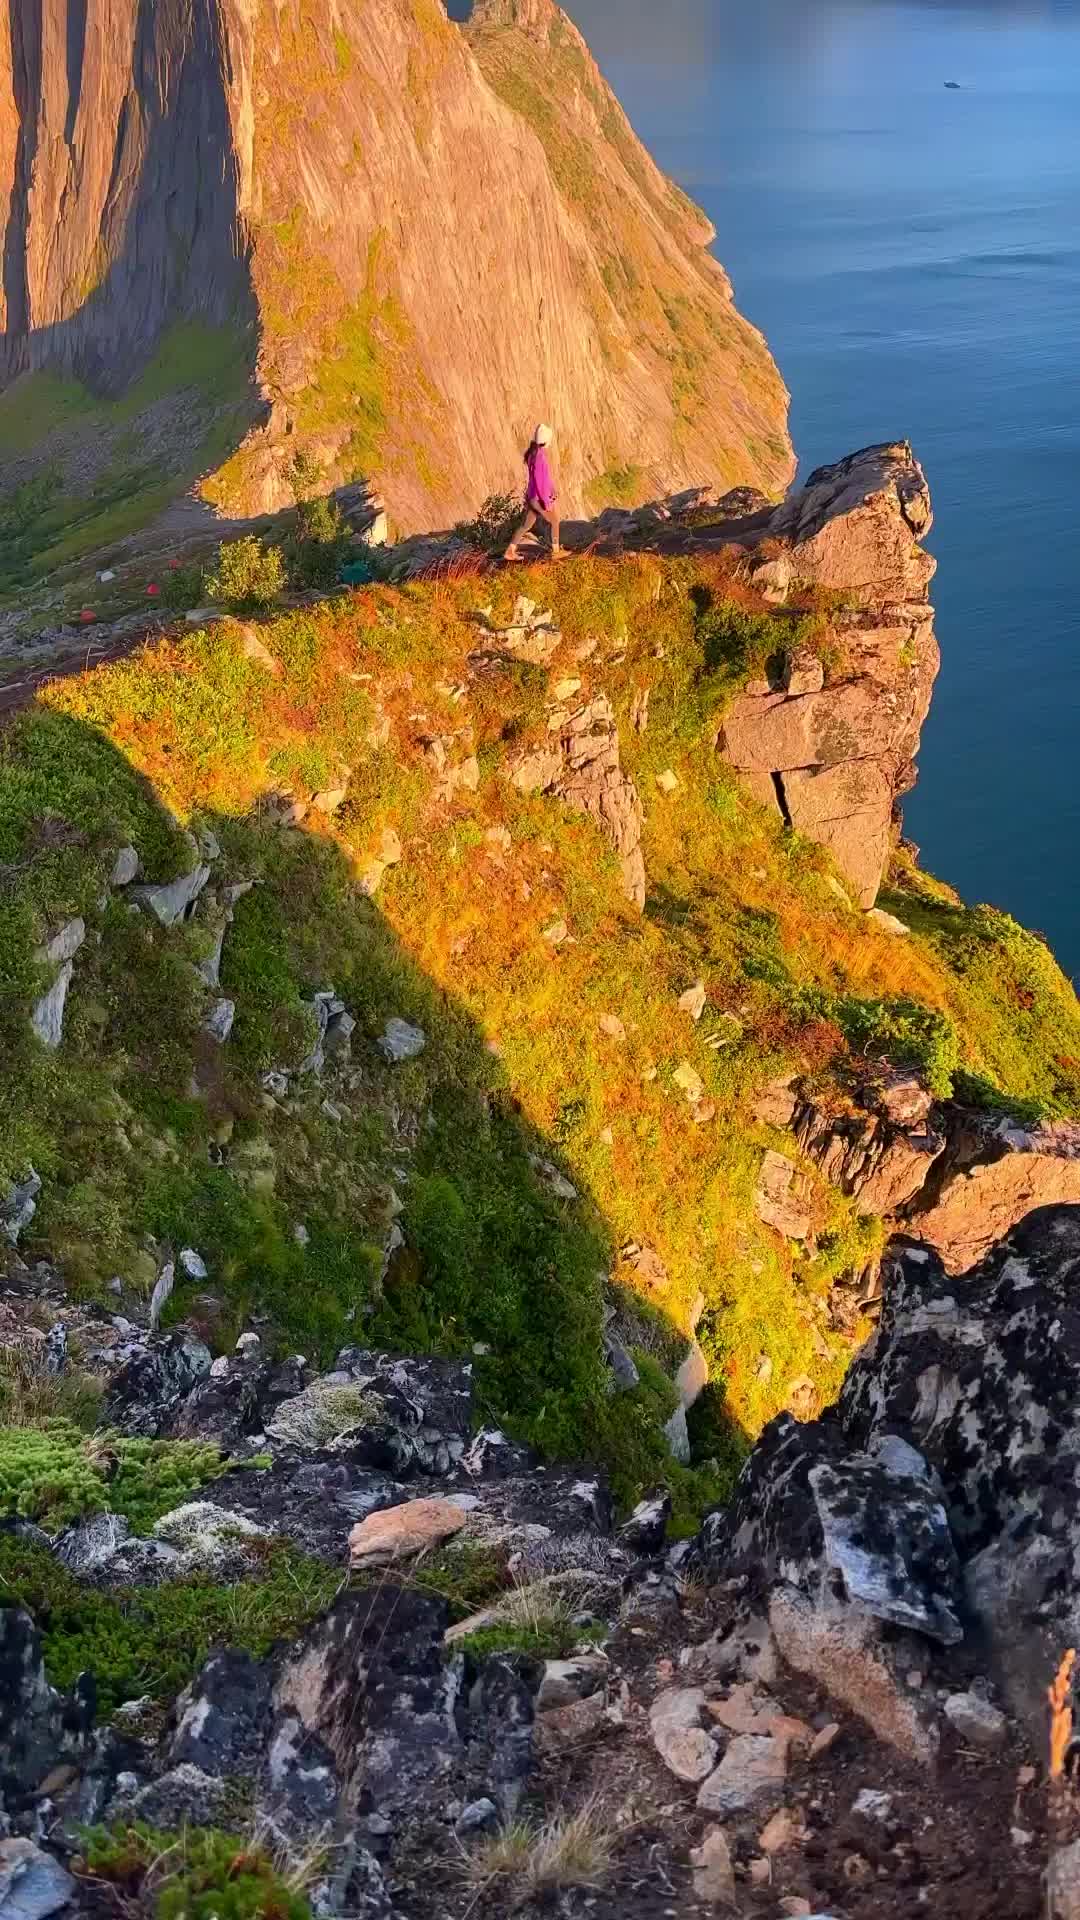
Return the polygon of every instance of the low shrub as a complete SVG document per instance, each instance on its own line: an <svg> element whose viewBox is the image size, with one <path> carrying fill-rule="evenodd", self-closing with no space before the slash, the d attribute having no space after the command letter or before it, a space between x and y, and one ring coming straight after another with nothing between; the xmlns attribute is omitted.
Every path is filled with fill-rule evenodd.
<svg viewBox="0 0 1080 1920"><path fill-rule="evenodd" d="M342 565L353 553L351 535L337 503L328 497L301 500L298 504L296 533L288 545L286 554L289 582L293 587L326 589L336 585Z"/></svg>
<svg viewBox="0 0 1080 1920"><path fill-rule="evenodd" d="M47 1418L39 1427L0 1426L0 1515L18 1516L55 1531L105 1509L124 1515L137 1531L148 1531L156 1519L187 1499L225 1468L219 1448L198 1442L136 1439L105 1433L88 1436L67 1418Z"/></svg>
<svg viewBox="0 0 1080 1920"><path fill-rule="evenodd" d="M910 1064L919 1067L930 1090L940 1098L949 1098L959 1062L959 1039L953 1022L946 1014L904 997L889 1000L863 999L845 995L836 1001L835 1016L852 1050L865 1056L886 1059L894 1064Z"/></svg>
<svg viewBox="0 0 1080 1920"><path fill-rule="evenodd" d="M573 1625L567 1618L554 1617L547 1621L520 1623L510 1620L500 1621L464 1637L457 1645L457 1649L480 1661L495 1653L523 1654L538 1659L567 1659L588 1635L588 1630Z"/></svg>
<svg viewBox="0 0 1080 1920"><path fill-rule="evenodd" d="M261 610L272 606L286 587L287 579L284 558L279 548L264 546L255 536L248 536L220 546L217 567L205 577L208 598L239 613Z"/></svg>
<svg viewBox="0 0 1080 1920"><path fill-rule="evenodd" d="M483 552L496 552L506 548L525 510L520 499L508 493L488 495L475 518L457 523L453 529L454 535L468 546Z"/></svg>
<svg viewBox="0 0 1080 1920"><path fill-rule="evenodd" d="M207 590L205 574L201 564L192 563L187 565L167 568L162 579L161 598L163 605L173 611L184 612L202 605Z"/></svg>

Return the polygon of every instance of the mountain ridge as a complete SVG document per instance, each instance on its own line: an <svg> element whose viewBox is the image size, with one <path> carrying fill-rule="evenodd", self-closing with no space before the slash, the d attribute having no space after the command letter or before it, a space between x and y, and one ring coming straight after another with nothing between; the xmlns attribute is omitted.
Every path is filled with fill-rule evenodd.
<svg viewBox="0 0 1080 1920"><path fill-rule="evenodd" d="M118 394L181 323L220 327L247 361L230 394L232 445L224 458L187 419L174 376L160 400L168 421L153 450L180 490L194 478L219 510L247 515L292 504L291 466L300 452L330 481L368 476L404 532L439 523L477 506L486 493L520 485L520 451L536 418L553 415L560 430L565 505L639 498L698 480L781 488L793 472L784 390L761 336L735 312L724 270L705 251L711 227L647 157L575 29L556 7L482 8L463 32L434 0L345 0L313 9L288 0L268 15L242 0L186 0L151 9L141 0L98 0L88 10L49 0L0 30L0 156L9 191L0 366L15 412L40 407L42 430L71 423L74 394L61 399L42 383L54 373L94 390L80 401L93 437L93 394ZM62 439L53 443L53 462L80 493L100 487L104 461L66 459ZM550 75L538 84L534 56L541 45Z"/></svg>

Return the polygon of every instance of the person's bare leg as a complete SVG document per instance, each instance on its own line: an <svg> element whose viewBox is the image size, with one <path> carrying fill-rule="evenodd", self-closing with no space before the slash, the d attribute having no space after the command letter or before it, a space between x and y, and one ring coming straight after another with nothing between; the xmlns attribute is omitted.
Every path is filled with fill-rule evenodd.
<svg viewBox="0 0 1080 1920"><path fill-rule="evenodd" d="M550 531L552 557L561 557L563 550L561 546L560 535L561 529L559 512L553 506L545 515Z"/></svg>
<svg viewBox="0 0 1080 1920"><path fill-rule="evenodd" d="M507 560L516 559L519 555L519 543L523 536L531 531L535 527L537 520L537 513L532 507L528 507L522 522L513 535L504 555Z"/></svg>

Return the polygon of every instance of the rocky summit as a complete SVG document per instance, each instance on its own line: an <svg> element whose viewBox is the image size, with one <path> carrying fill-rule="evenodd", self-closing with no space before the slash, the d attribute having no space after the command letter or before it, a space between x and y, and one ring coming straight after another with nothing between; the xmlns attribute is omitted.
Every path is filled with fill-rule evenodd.
<svg viewBox="0 0 1080 1920"><path fill-rule="evenodd" d="M927 476L905 440L859 448L793 485L784 390L762 340L736 311L705 220L641 148L576 29L550 0L479 0L461 26L434 0L38 4L0 27L0 169L7 221L0 352L0 1755L0 1920L606 1920L1078 1919L1080 1886L1075 1737L1080 1235L1080 1002L1042 938L924 871L901 818L937 671ZM521 446L555 404L563 553L518 532Z"/></svg>

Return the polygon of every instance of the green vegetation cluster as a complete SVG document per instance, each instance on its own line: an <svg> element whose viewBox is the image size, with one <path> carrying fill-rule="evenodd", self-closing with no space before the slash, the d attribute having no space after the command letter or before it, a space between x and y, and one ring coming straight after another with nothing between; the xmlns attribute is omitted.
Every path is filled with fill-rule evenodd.
<svg viewBox="0 0 1080 1920"><path fill-rule="evenodd" d="M214 1646L243 1646L257 1656L267 1654L277 1640L294 1637L329 1605L341 1583L340 1572L283 1545L268 1545L249 1577L223 1585L206 1576L157 1585L101 1590L75 1578L47 1551L12 1535L0 1535L0 1592L4 1604L25 1606L38 1626L47 1676L53 1685L66 1692L83 1671L95 1675L98 1714L105 1719L122 1703L148 1695L166 1704L196 1675Z"/></svg>
<svg viewBox="0 0 1080 1920"><path fill-rule="evenodd" d="M105 1509L125 1516L136 1532L147 1533L155 1520L190 1497L225 1469L219 1447L192 1441L168 1441L134 1438L103 1431L89 1436L70 1421L57 1416L37 1426L0 1426L0 1515L19 1516L53 1531Z"/></svg>
<svg viewBox="0 0 1080 1920"><path fill-rule="evenodd" d="M294 1877L285 1877L258 1843L213 1829L186 1828L180 1835L162 1833L142 1823L94 1828L87 1833L76 1867L77 1874L113 1891L120 1910L144 1920L311 1920L312 1907Z"/></svg>

